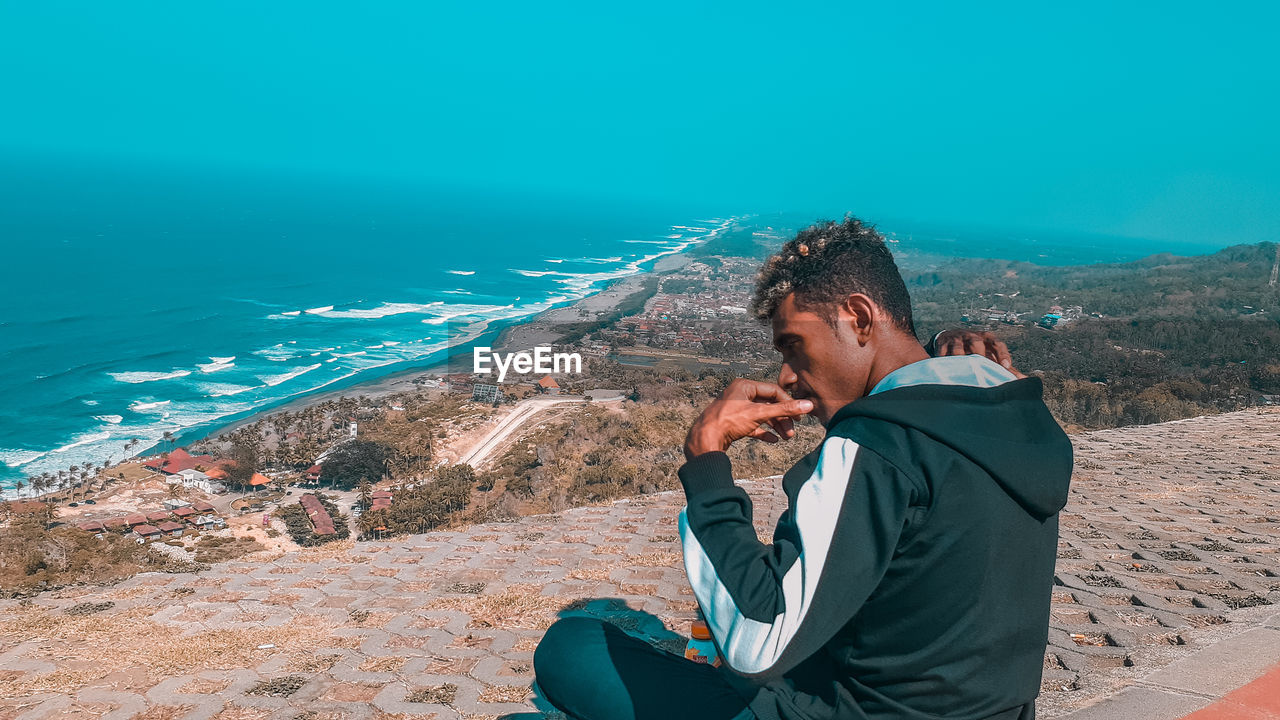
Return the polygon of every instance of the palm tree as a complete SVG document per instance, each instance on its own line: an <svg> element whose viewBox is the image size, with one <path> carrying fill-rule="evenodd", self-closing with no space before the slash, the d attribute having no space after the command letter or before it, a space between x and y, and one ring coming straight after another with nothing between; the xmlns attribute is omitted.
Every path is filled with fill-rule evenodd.
<svg viewBox="0 0 1280 720"><path fill-rule="evenodd" d="M18 480L15 484L15 490L18 496L21 496L22 491L25 486L24 482L22 480Z"/></svg>
<svg viewBox="0 0 1280 720"><path fill-rule="evenodd" d="M163 440L166 445L171 445L174 441L174 437L171 431L163 431Z"/></svg>

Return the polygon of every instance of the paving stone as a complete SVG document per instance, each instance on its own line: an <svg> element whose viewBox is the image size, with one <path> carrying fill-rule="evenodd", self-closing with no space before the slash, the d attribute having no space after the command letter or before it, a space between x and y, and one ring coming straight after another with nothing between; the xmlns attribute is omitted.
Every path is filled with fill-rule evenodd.
<svg viewBox="0 0 1280 720"><path fill-rule="evenodd" d="M144 663L111 658L100 674L75 663L89 648L72 638L0 644L0 676L17 687L53 672L86 673L84 683L66 695L31 695L0 702L0 716L18 706L24 718L57 717L78 707L123 717L145 708L188 706L187 720L260 710L290 720L309 710L322 717L372 718L384 713L443 719L507 714L532 720L553 709L536 692L514 703L532 683L531 656L545 628L559 616L585 615L603 618L661 647L679 649L696 609L680 560L676 521L683 494L670 492L550 515L367 543L339 552L303 549L265 562L230 562L193 575L142 574L110 588L73 588L36 597L29 607L0 600L0 618L24 612L61 613L78 602L113 602L94 619L164 629L176 642L260 637L277 648L250 652L238 667L197 664L148 674ZM1246 412L1171 423L1074 435L1076 467L1069 504L1061 516L1061 537L1042 690L1041 717L1055 717L1130 685L1109 701L1085 712L1132 712L1084 718L1158 718L1162 707L1180 717L1188 697L1153 686L1156 678L1189 687L1178 675L1180 659L1214 648L1218 636L1260 627L1280 634L1280 615L1264 603L1280 603L1280 477L1270 459L1280 441L1280 413ZM754 500L757 530L766 538L785 505L776 477L742 482ZM302 674L308 681L289 697L246 696L260 680ZM457 688L448 704L406 702L412 690L449 683ZM1224 672L1214 691L1237 680ZM1237 664L1245 650L1227 653Z"/></svg>
<svg viewBox="0 0 1280 720"><path fill-rule="evenodd" d="M1236 636L1215 643L1186 658L1181 659L1146 677L1144 683L1183 691L1220 697L1233 689L1244 685L1262 675L1271 667L1280 662L1280 630L1265 628L1254 628Z"/></svg>
<svg viewBox="0 0 1280 720"><path fill-rule="evenodd" d="M1209 704L1210 700L1201 696L1195 696L1143 687L1129 687L1097 704L1064 716L1070 720L1176 720Z"/></svg>

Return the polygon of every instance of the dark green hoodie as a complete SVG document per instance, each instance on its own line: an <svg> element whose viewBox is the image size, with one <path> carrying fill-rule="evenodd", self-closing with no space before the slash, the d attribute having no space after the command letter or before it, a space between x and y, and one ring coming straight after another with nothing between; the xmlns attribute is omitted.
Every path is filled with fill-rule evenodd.
<svg viewBox="0 0 1280 720"><path fill-rule="evenodd" d="M733 482L729 460L723 452L700 455L680 470L689 504L680 519L686 571L722 654L760 718L1024 719L1033 717L1045 650L1057 537L1057 514L1066 502L1072 459L1071 443L1044 406L1038 378L1016 380L999 366L976 356L929 359L904 367L878 384L873 393L846 406L829 421L824 444L785 474L782 484L789 501L770 544L760 543L753 528L751 501Z"/></svg>

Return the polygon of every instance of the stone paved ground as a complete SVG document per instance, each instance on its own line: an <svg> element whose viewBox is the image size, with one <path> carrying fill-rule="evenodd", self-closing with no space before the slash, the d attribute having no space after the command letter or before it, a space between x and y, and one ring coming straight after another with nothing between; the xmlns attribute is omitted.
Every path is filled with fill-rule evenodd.
<svg viewBox="0 0 1280 720"><path fill-rule="evenodd" d="M682 497L669 493L605 506L375 543L346 543L245 562L227 563L197 574L144 574L109 588L82 588L0 603L0 719L53 717L164 718L479 718L549 709L530 689L532 652L543 630L562 614L603 616L662 646L680 649L695 607L679 563L675 519ZM1269 456L1280 444L1280 414L1252 412L1076 436L1077 464L1073 495L1063 523L1041 714L1050 718L1105 696L1207 643L1238 631L1280 598L1280 473ZM767 534L783 504L772 480L745 484L756 499L758 527Z"/></svg>

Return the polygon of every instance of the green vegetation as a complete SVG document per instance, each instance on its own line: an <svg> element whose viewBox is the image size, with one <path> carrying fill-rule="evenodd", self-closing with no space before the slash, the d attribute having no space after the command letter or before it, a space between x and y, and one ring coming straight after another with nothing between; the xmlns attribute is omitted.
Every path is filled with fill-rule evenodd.
<svg viewBox="0 0 1280 720"><path fill-rule="evenodd" d="M357 521L361 537L371 536L376 532L389 534L420 533L447 524L468 507L477 478L473 469L466 465L441 467L432 480L411 487L399 486L393 489L394 501L389 508L365 511Z"/></svg>
<svg viewBox="0 0 1280 720"><path fill-rule="evenodd" d="M1159 255L1131 263L1068 267L1044 267L1004 261L959 260L908 278L921 337L958 325L966 314L976 326L988 327L1007 341L1018 368L1043 377L1046 401L1057 418L1069 428L1088 429L1160 422L1255 405L1261 395L1280 395L1280 288L1269 286L1269 274L1277 253L1275 243L1231 247L1209 256L1189 258ZM1046 331L1033 323L1053 305L1083 307L1083 318ZM1017 324L985 323L981 320L991 310L1026 314Z"/></svg>
<svg viewBox="0 0 1280 720"><path fill-rule="evenodd" d="M332 519L336 534L317 535L304 508L298 502L282 505L274 511L274 516L282 520L295 543L304 547L312 547L339 540L346 539L351 535L346 516L340 513L332 497L319 493L315 494Z"/></svg>
<svg viewBox="0 0 1280 720"><path fill-rule="evenodd" d="M47 528L44 518L36 516L13 516L0 535L0 591L9 596L27 594L72 584L109 584L148 569L159 569L160 557L146 547L115 533L107 533L100 539L91 534L72 527Z"/></svg>
<svg viewBox="0 0 1280 720"><path fill-rule="evenodd" d="M388 448L379 443L365 440L353 440L338 447L324 462L320 479L321 483L345 490L351 490L364 481L375 482L379 481L386 475L389 456Z"/></svg>
<svg viewBox="0 0 1280 720"><path fill-rule="evenodd" d="M559 344L571 344L598 330L608 327L623 318L641 311L648 300L658 293L659 279L656 275L648 275L641 280L641 288L622 299L610 313L593 321L556 325L555 330L562 334Z"/></svg>

